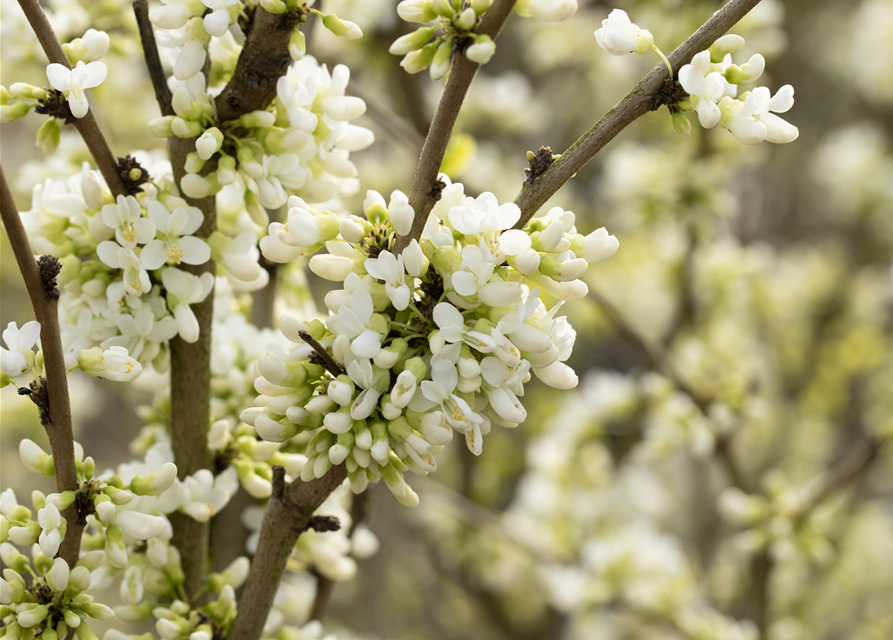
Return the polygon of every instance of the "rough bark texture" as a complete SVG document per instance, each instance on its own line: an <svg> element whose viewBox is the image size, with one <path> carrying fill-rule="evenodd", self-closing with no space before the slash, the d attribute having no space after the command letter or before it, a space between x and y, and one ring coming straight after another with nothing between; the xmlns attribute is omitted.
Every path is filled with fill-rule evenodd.
<svg viewBox="0 0 893 640"><path fill-rule="evenodd" d="M219 123L237 119L242 115L258 109L265 109L275 97L278 79L285 73L292 60L288 51L290 36L295 29L306 17L302 8L294 8L283 14L272 14L258 6L254 11L253 18L232 79L216 100Z"/></svg>
<svg viewBox="0 0 893 640"><path fill-rule="evenodd" d="M584 166L609 142L633 121L661 105L655 98L670 77L666 67L662 61L616 105L579 139L539 177L531 183L525 183L515 201L523 213L515 228L521 229L533 215L576 173ZM707 48L758 4L760 0L731 0L667 57L676 71L691 61L694 55Z"/></svg>
<svg viewBox="0 0 893 640"><path fill-rule="evenodd" d="M400 254L412 240L420 238L429 214L439 198L439 192L434 189L451 134L468 89L480 66L466 57L463 50L453 52L450 70L443 93L426 137L414 178L409 203L413 208L415 215L410 233L397 239L394 251ZM496 0L484 17L476 33L496 39L517 0Z"/></svg>
<svg viewBox="0 0 893 640"><path fill-rule="evenodd" d="M191 306L199 325L200 337L195 343L188 343L177 336L170 341L171 368L171 439L179 477L183 479L201 469L212 467L212 457L207 447L207 434L210 424L210 367L212 318L214 293L213 289L204 301ZM209 524L198 522L182 514L173 514L171 519L174 530L173 542L180 551L186 580L186 592L190 598L205 584L209 563ZM170 138L168 148L177 184L183 177L186 154L194 150L195 139ZM186 198L188 204L200 208L205 217L203 223L195 235L199 237L208 237L216 228L215 196L211 196L197 200ZM215 263L209 260L207 264L196 266L182 265L178 267L197 275L214 271Z"/></svg>
<svg viewBox="0 0 893 640"><path fill-rule="evenodd" d="M155 96L163 116L174 115L172 104L172 94L167 82L158 51L153 27L149 19L149 10L147 0L136 0L133 4L134 11L141 41L148 73L153 86Z"/></svg>
<svg viewBox="0 0 893 640"><path fill-rule="evenodd" d="M78 489L70 402L58 314L58 290L52 291L42 277L2 168L0 165L0 214L28 292L36 318L41 326L41 343L45 364L47 396L45 427L50 442L55 468L56 490L60 492ZM58 554L72 567L78 561L83 525L78 524L78 507L74 504L62 512L67 522L67 530Z"/></svg>
<svg viewBox="0 0 893 640"><path fill-rule="evenodd" d="M346 478L346 470L343 464L330 469L324 477L307 482L296 481L286 486L284 479L284 470L280 467L274 467L273 493L266 507L258 544L258 552L252 562L251 569L238 605L238 615L228 636L234 640L259 640L288 559L298 538L307 527L313 513Z"/></svg>

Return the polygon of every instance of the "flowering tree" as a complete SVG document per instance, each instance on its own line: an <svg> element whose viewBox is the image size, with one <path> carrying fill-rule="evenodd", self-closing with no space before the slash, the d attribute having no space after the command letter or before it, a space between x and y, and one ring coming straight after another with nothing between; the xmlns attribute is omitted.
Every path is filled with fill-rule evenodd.
<svg viewBox="0 0 893 640"><path fill-rule="evenodd" d="M405 0L395 8L402 21L422 25L389 44L405 71L446 79L413 174L395 177L410 193L366 191L361 213L341 201L360 189L352 154L373 145L371 130L352 124L368 107L350 88L350 72L345 65L328 66L307 54L306 25L315 21L340 39L362 38L359 25L305 3L288 1L132 3L138 38L161 115L147 122L151 133L168 141L165 159L135 150L120 158L109 148L85 91L116 80L102 61L112 40L94 28L63 44L36 0L18 2L47 58L47 88L18 82L1 90L4 123L34 112L44 117L37 143L49 154L61 146L64 125L74 125L96 164L34 187L31 211L19 213L1 173L3 221L37 319L3 331L2 381L33 401L50 442L49 454L29 438L20 441L21 462L35 474L56 478L55 493L32 492L30 508L9 489L2 496L2 638L94 638L93 620L112 620L104 640L132 637L201 640L318 637L320 625L290 626L275 605L282 578L296 557L327 581L351 576L356 555L376 545L360 522L359 495L381 479L400 504L413 508L420 500L404 474L425 476L437 470L437 457L459 432L476 457L493 426L512 429L526 422L525 385L533 378L564 393L579 383L570 365L576 333L560 311L591 296L687 402L673 409L691 420L694 440L709 441L731 478L721 502L734 518L767 530L754 569L769 574L774 521L807 522L813 508L866 468L886 438L878 434L791 508L781 484L767 496L755 496L724 433L697 423L713 411L715 397L697 389L607 301L590 292L583 274L618 251L619 242L603 228L580 234L575 214L556 206L539 215L544 204L620 132L644 114L666 107L676 132L690 133L694 116L704 129L723 127L741 144L792 142L799 131L779 116L793 106L793 89L757 86L766 64L761 54L733 62L745 39L728 33L760 0L730 0L668 56L621 9L612 11L591 42L613 55L657 53L660 63L560 156L545 147L527 154L528 173L514 202L500 202L491 191L473 195L443 172L465 97L479 69L497 55L496 39L509 18L559 24L576 14L577 0ZM67 376L77 369L92 376L152 389L153 405L140 409L147 426L135 441L140 458L103 471L74 439ZM278 275L307 258L310 271L337 286L325 295L326 316L284 314L272 330ZM240 555L212 571L214 516L239 497L264 507L246 517L257 532L247 541L252 560ZM689 602L674 603L670 622L696 638L767 631L758 593L754 628L709 612L695 620ZM583 569L566 566L561 578L581 600ZM512 509L529 530L534 509L522 494ZM97 586L117 585L119 601L98 602ZM647 532L636 532L643 547L662 544ZM249 315L240 308L243 293L255 294ZM154 634L133 625L154 622Z"/></svg>

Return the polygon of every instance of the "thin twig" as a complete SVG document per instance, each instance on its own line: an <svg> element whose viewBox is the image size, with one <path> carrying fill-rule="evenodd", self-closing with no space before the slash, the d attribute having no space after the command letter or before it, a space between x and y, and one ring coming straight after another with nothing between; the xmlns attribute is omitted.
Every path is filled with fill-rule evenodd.
<svg viewBox="0 0 893 640"><path fill-rule="evenodd" d="M447 147L457 118L467 92L480 66L466 57L463 50L454 52L448 77L425 141L413 181L409 202L415 213L412 228L408 235L399 237L394 248L395 253L400 254L412 240L420 238L430 212L439 197L434 189ZM477 33L496 39L517 0L496 0L484 15Z"/></svg>
<svg viewBox="0 0 893 640"><path fill-rule="evenodd" d="M168 85L159 54L152 24L149 19L148 0L137 0L132 4L144 53L147 70L154 89L155 95L163 116L175 115L172 106L172 94Z"/></svg>
<svg viewBox="0 0 893 640"><path fill-rule="evenodd" d="M107 142L95 118L94 111L91 107L84 117L75 119L74 125L80 134L107 184L114 195L127 195L129 191L118 170L118 163ZM50 62L60 64L71 70L71 65L44 12L36 0L19 0L20 5L34 31Z"/></svg>
<svg viewBox="0 0 893 640"><path fill-rule="evenodd" d="M329 601L335 584L333 581L314 569L312 572L317 579L317 589L308 619L322 621L322 616ZM357 528L364 520L368 512L368 490L362 493L352 495L352 502L350 510L351 520L351 525L347 533L347 537L350 541Z"/></svg>
<svg viewBox="0 0 893 640"><path fill-rule="evenodd" d="M584 134L541 175L531 183L525 183L514 202L520 207L522 214L515 228L523 228L527 222L564 184L596 155L601 149L633 121L660 105L654 98L670 78L666 67L662 61L644 78L615 106ZM732 0L718 11L691 36L668 56L673 69L678 69L690 62L694 55L706 49L758 4L760 0Z"/></svg>
<svg viewBox="0 0 893 640"><path fill-rule="evenodd" d="M421 154L424 145L425 139L413 125L382 105L371 95L351 80L348 86L347 93L360 98L365 102L367 109L367 115L376 122L392 136L410 150L417 154Z"/></svg>
<svg viewBox="0 0 893 640"><path fill-rule="evenodd" d="M322 361L323 366L335 377L343 374L344 372L338 364L334 360L327 350L306 331L299 331L299 335L314 351Z"/></svg>
<svg viewBox="0 0 893 640"><path fill-rule="evenodd" d="M691 386L671 363L665 348L645 339L612 303L590 288L589 295L603 310L620 336L642 354L653 368L670 380L675 387L690 397L703 415L708 416L708 408L714 397L700 393ZM731 447L731 436L727 434L719 434L716 439L715 452L717 458L726 470L732 485L748 493L752 490L734 457Z"/></svg>
<svg viewBox="0 0 893 640"><path fill-rule="evenodd" d="M854 446L840 462L825 473L818 484L811 490L806 498L800 505L795 521L800 521L829 497L859 478L867 472L877 457L881 449L889 439L882 436L874 436L865 441Z"/></svg>
<svg viewBox="0 0 893 640"><path fill-rule="evenodd" d="M58 492L78 490L70 401L58 313L58 290L53 291L49 282L45 282L33 253L1 165L0 166L0 214L27 289L36 318L41 326L41 347L43 352L46 377L47 399L45 427L49 438L55 469L56 487ZM78 559L84 525L78 525L79 513L75 502L63 512L67 525L66 534L58 553L72 568ZM47 275L54 276L58 271Z"/></svg>

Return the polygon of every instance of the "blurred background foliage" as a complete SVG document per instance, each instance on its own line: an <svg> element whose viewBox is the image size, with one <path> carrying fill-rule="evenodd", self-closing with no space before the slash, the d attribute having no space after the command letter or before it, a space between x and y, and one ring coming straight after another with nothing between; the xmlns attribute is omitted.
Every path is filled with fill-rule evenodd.
<svg viewBox="0 0 893 640"><path fill-rule="evenodd" d="M893 4L888 0L765 0L733 30L748 40L742 58L758 51L767 57L766 86L795 85L797 102L787 117L801 132L792 145L744 147L722 129L675 135L666 111L652 113L629 127L547 204L573 210L582 234L605 225L621 242L615 257L587 272L591 296L568 311L578 339L572 362L582 382L570 393L531 384L528 421L517 430L494 429L478 459L460 445L446 448L436 477L409 479L421 496L421 506L407 511L377 486L363 502L364 521L382 542L378 555L361 562L357 579L333 585L323 621L347 635L406 639L544 639L887 640L893 636L893 464L883 441L893 434L893 278L890 261L893 238ZM514 17L499 40L497 56L480 73L468 97L443 168L472 195L491 190L504 202L514 198L524 178L525 152L545 145L560 153L627 92L657 61L653 56L612 57L597 48L592 33L615 5L625 10L669 52L721 5L716 0L582 0L576 17L556 27ZM377 144L353 157L360 171L361 194L340 204L344 211L358 213L365 189L409 191L418 151L441 88L424 74L407 76L386 47L410 28L395 15L396 0L323 0L324 9L359 23L366 35L358 42L338 41L311 20L307 51L323 62L350 66L353 92L369 102L364 125L376 130ZM110 32L109 80L95 91L101 123L115 150L163 150L144 124L157 115L127 1L50 0L63 42L92 27ZM131 407L151 401L139 391L74 375L71 384L78 437L103 467L125 460L142 423ZM2 127L2 161L25 211L33 185L66 176L88 158L79 138L68 132L55 156L44 158L33 142L41 118L33 116ZM0 72L4 86L19 81L43 84L45 62L14 0L2 0ZM45 444L33 407L7 387L2 393L2 484L23 492L42 487L23 477L16 444L24 436ZM4 236L0 324L32 319L27 297ZM281 311L321 299L327 285L294 269L280 274ZM219 516L236 526L244 501L235 500ZM313 591L314 576L297 575L291 588ZM308 607L287 613L299 620L309 615ZM238 544L248 534L227 528Z"/></svg>

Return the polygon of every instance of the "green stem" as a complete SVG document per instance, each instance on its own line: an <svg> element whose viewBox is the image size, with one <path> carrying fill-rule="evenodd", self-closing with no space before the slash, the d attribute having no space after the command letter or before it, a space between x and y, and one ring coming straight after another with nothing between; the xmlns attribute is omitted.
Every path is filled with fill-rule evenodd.
<svg viewBox="0 0 893 640"><path fill-rule="evenodd" d="M659 48L655 45L653 45L652 48L660 57L664 62L668 69L671 80L674 76L674 72L671 64L668 59Z"/></svg>

